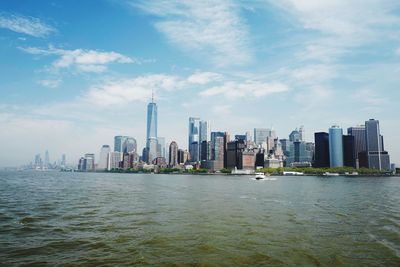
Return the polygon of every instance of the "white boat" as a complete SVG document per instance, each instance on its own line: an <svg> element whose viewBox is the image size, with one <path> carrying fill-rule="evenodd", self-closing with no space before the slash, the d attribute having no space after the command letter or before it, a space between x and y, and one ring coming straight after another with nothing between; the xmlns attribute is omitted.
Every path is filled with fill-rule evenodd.
<svg viewBox="0 0 400 267"><path fill-rule="evenodd" d="M329 176L330 177L335 176L339 176L339 173L336 173L326 172L322 174L324 175L322 176Z"/></svg>
<svg viewBox="0 0 400 267"><path fill-rule="evenodd" d="M255 180L262 180L266 178L266 175L264 173L260 172L256 172L255 175Z"/></svg>

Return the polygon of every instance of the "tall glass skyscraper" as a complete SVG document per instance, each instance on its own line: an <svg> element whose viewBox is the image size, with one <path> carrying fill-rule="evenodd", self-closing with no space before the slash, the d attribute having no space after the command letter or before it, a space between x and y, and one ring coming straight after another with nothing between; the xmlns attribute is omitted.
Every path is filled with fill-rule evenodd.
<svg viewBox="0 0 400 267"><path fill-rule="evenodd" d="M154 104L154 100L152 97L152 101L148 104L147 109L147 133L146 146L148 154L148 158L147 159L148 163L151 163L157 156L157 106L155 102Z"/></svg>
<svg viewBox="0 0 400 267"><path fill-rule="evenodd" d="M331 168L338 167L343 167L343 131L341 127L337 126L332 126L329 130L329 150L330 166Z"/></svg>
<svg viewBox="0 0 400 267"><path fill-rule="evenodd" d="M192 162L193 161L197 161L199 158L199 148L198 148L200 141L200 118L190 117L189 119L188 140L188 147Z"/></svg>

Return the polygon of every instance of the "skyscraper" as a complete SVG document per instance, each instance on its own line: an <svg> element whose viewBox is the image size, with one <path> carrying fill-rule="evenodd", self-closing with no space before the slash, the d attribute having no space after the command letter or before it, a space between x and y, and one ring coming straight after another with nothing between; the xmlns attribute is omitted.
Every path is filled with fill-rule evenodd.
<svg viewBox="0 0 400 267"><path fill-rule="evenodd" d="M170 144L169 149L169 167L174 167L178 165L178 146L176 142L174 141L173 140Z"/></svg>
<svg viewBox="0 0 400 267"><path fill-rule="evenodd" d="M50 164L50 162L49 153L47 149L45 152L45 157L44 166L45 168L49 168Z"/></svg>
<svg viewBox="0 0 400 267"><path fill-rule="evenodd" d="M103 145L101 148L100 153L98 165L98 169L101 170L105 170L107 169L108 161L108 157L111 150L109 145Z"/></svg>
<svg viewBox="0 0 400 267"><path fill-rule="evenodd" d="M65 167L66 165L66 154L62 154L61 161L61 167Z"/></svg>
<svg viewBox="0 0 400 267"><path fill-rule="evenodd" d="M329 134L325 132L318 132L314 134L315 142L315 154L314 167L321 168L325 168L330 166L329 149Z"/></svg>
<svg viewBox="0 0 400 267"><path fill-rule="evenodd" d="M329 150L330 166L331 168L338 167L343 167L343 132L341 127L337 126L332 126L329 130Z"/></svg>
<svg viewBox="0 0 400 267"><path fill-rule="evenodd" d="M84 170L87 171L94 171L95 169L95 155L91 153L86 153L84 157L85 161L85 165Z"/></svg>
<svg viewBox="0 0 400 267"><path fill-rule="evenodd" d="M126 136L115 136L114 139L114 151L117 152L123 152L124 148L125 140L126 140Z"/></svg>
<svg viewBox="0 0 400 267"><path fill-rule="evenodd" d="M159 157L167 158L166 157L166 151L164 150L166 150L165 146L166 148L165 141L165 137L158 137L157 140L157 153Z"/></svg>
<svg viewBox="0 0 400 267"><path fill-rule="evenodd" d="M300 141L301 140L301 136L299 131L296 129L292 131L289 135L289 140L292 142Z"/></svg>
<svg viewBox="0 0 400 267"><path fill-rule="evenodd" d="M137 142L135 138L131 137L126 137L123 147L123 153L128 153L137 152Z"/></svg>
<svg viewBox="0 0 400 267"><path fill-rule="evenodd" d="M146 148L148 149L147 162L150 163L157 157L157 106L155 102L154 104L154 99L152 96L152 101L148 104L147 109L147 131Z"/></svg>
<svg viewBox="0 0 400 267"><path fill-rule="evenodd" d="M192 144L196 142L197 146L199 146L200 138L200 118L190 117L189 120L188 139L188 147L192 162L193 161L195 161L199 159L199 149L198 147L196 148L194 144Z"/></svg>
<svg viewBox="0 0 400 267"><path fill-rule="evenodd" d="M354 150L355 152L355 144L354 140L355 140L354 136L350 135L343 135L343 164L345 165L343 166L356 168L356 160Z"/></svg>
<svg viewBox="0 0 400 267"><path fill-rule="evenodd" d="M354 138L354 155L356 163L356 168L361 167L359 163L359 154L363 152L366 152L366 139L365 125L360 125L362 126L349 127L347 130L347 134L353 136ZM363 166L366 167L368 166Z"/></svg>
<svg viewBox="0 0 400 267"><path fill-rule="evenodd" d="M380 133L379 120L371 119L365 122L366 138L366 148L368 163L368 167L381 170L390 170L390 160L388 152L384 151L383 142L383 138Z"/></svg>
<svg viewBox="0 0 400 267"><path fill-rule="evenodd" d="M271 136L271 131L270 129L262 128L254 128L254 141L257 146L261 146L262 144L262 143L266 142L267 138Z"/></svg>
<svg viewBox="0 0 400 267"><path fill-rule="evenodd" d="M298 133L299 131L299 140L301 141L305 141L305 132L303 124L302 126L300 126Z"/></svg>

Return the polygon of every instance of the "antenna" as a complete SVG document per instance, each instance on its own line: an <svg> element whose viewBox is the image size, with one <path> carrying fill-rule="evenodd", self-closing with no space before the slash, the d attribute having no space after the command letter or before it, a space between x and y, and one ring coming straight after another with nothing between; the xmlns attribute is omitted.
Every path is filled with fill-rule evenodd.
<svg viewBox="0 0 400 267"><path fill-rule="evenodd" d="M154 89L152 87L152 103L154 103Z"/></svg>

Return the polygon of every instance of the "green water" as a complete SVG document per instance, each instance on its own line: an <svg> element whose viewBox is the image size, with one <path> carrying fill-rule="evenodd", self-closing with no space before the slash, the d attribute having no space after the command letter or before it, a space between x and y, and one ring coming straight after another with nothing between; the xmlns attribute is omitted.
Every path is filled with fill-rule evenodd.
<svg viewBox="0 0 400 267"><path fill-rule="evenodd" d="M400 266L400 178L292 177L277 177L277 181L253 181L247 177L213 176L70 173L48 172L0 172L0 266L65 266L298 266Z"/></svg>

